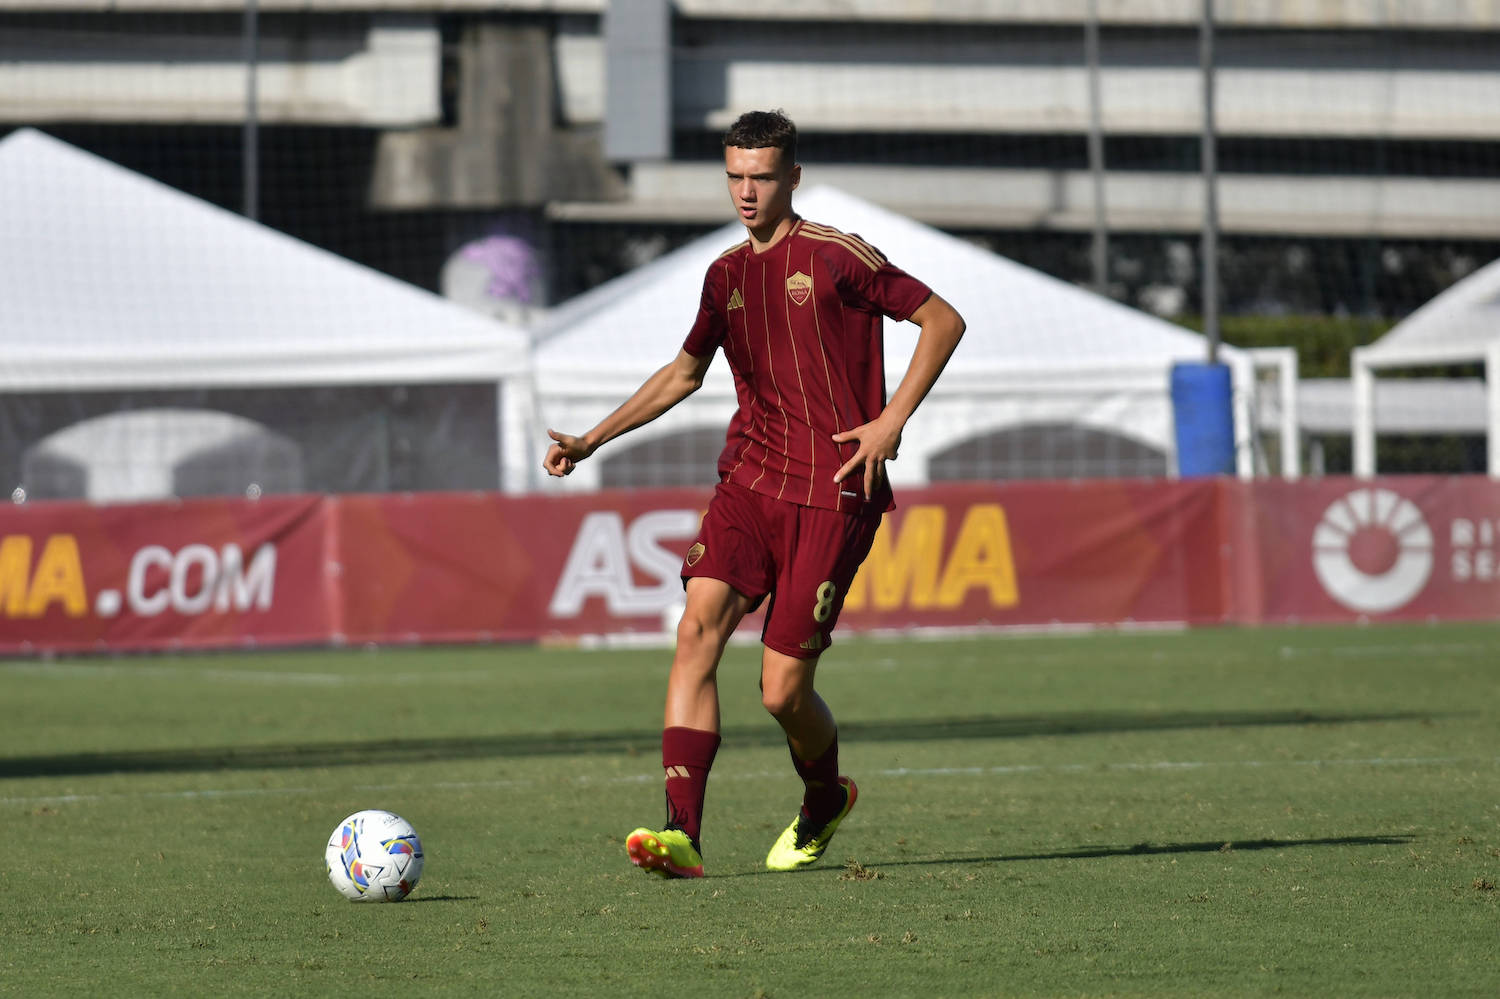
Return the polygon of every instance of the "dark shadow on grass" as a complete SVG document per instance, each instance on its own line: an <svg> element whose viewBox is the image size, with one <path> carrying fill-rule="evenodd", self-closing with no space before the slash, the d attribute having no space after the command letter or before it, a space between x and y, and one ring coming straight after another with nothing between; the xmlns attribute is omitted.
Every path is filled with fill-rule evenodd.
<svg viewBox="0 0 1500 999"><path fill-rule="evenodd" d="M660 729L585 733L553 733L419 739L402 739L94 752L0 758L0 778L96 774L300 768L557 755L638 755L651 760L660 750ZM1082 712L1027 716L979 716L930 719L903 719L841 723L840 734L844 743L1008 739L1032 737L1268 726L1298 726L1410 721L1433 718L1430 714L1305 712L1291 711L1162 712ZM723 732L725 743L741 746L785 746L785 738L770 719L761 724L727 728Z"/></svg>
<svg viewBox="0 0 1500 999"><path fill-rule="evenodd" d="M1200 853L1229 853L1327 846L1377 846L1400 845L1412 842L1415 837L1403 835L1380 835L1298 839L1221 840L1179 843L1085 846L1062 851L916 859L895 859L870 861L867 866L873 869L904 866L964 864L1076 859L1095 859L1115 857Z"/></svg>
<svg viewBox="0 0 1500 999"><path fill-rule="evenodd" d="M441 902L478 901L480 896L427 895L413 895L401 900L402 905L418 903Z"/></svg>

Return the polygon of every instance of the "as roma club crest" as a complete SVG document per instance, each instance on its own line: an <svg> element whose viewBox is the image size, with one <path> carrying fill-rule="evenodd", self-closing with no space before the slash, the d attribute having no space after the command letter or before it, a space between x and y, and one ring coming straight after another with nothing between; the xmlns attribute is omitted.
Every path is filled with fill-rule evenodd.
<svg viewBox="0 0 1500 999"><path fill-rule="evenodd" d="M789 296L796 306L803 306L810 296L812 288L812 279L805 273L798 271L786 279L786 285Z"/></svg>
<svg viewBox="0 0 1500 999"><path fill-rule="evenodd" d="M705 552L705 546L701 543L696 543L687 551L685 561L687 566L692 567L699 561Z"/></svg>

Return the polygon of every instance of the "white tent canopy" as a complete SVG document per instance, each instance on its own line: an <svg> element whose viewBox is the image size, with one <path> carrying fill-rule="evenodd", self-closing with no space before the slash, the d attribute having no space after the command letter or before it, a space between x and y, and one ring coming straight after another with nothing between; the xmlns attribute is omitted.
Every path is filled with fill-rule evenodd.
<svg viewBox="0 0 1500 999"><path fill-rule="evenodd" d="M1430 367L1461 363L1481 363L1485 366L1486 398L1485 422L1488 436L1488 472L1491 477L1500 479L1500 260L1496 260L1446 289L1398 324L1375 343L1352 351L1353 415L1354 474L1362 476L1375 475L1375 371L1382 369Z"/></svg>
<svg viewBox="0 0 1500 999"><path fill-rule="evenodd" d="M925 280L964 315L969 329L952 361L904 435L901 460L890 467L894 484L923 484L930 457L958 442L998 429L1032 423L1068 423L1122 435L1161 451L1175 468L1169 380L1174 361L1204 362L1208 348L1202 336L1053 278L840 191L821 186L797 194L796 209L806 217L863 236L902 268ZM578 433L609 412L652 372L672 358L696 315L705 270L719 254L745 237L743 227L735 222L558 307L540 324L535 361L540 413L552 426ZM727 365L718 362L697 394L639 434L666 434L710 424L725 425L736 404ZM1248 354L1226 347L1220 353L1235 375L1239 468L1243 475L1252 471L1248 406L1255 374ZM909 361L918 330L908 323L886 323L887 389L894 389ZM587 462L570 479L569 488L587 488L598 483Z"/></svg>
<svg viewBox="0 0 1500 999"><path fill-rule="evenodd" d="M31 129L20 129L0 143L0 392L494 382L500 387L502 480L518 488L526 482L531 461L528 334L170 188Z"/></svg>
<svg viewBox="0 0 1500 999"><path fill-rule="evenodd" d="M1379 386L1380 404L1376 415L1377 431L1402 434L1483 434L1486 426L1486 386L1481 379L1405 378L1388 380ZM1349 378L1310 378L1298 382L1298 424L1304 433L1319 435L1351 435L1353 430L1352 417L1353 386ZM1281 417L1279 400L1267 397L1258 408L1257 415L1262 431L1275 431Z"/></svg>

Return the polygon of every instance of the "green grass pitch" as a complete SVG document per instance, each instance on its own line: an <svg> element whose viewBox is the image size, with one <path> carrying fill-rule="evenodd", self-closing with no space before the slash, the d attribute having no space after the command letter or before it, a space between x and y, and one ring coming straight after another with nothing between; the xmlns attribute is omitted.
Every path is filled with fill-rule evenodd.
<svg viewBox="0 0 1500 999"><path fill-rule="evenodd" d="M0 995L70 995L877 996L1497 996L1500 988L1500 626L1479 624L1131 633L948 640L843 639L824 659L818 684L840 718L843 769L860 780L860 802L819 867L794 874L765 873L761 860L801 794L776 726L758 705L756 646L732 646L720 671L726 738L708 789L704 880L663 883L628 866L621 840L632 827L661 821L659 733L667 651L461 647L0 662L0 899ZM427 868L413 897L398 905L351 905L324 878L322 845L343 815L370 806L401 812L423 835Z"/></svg>

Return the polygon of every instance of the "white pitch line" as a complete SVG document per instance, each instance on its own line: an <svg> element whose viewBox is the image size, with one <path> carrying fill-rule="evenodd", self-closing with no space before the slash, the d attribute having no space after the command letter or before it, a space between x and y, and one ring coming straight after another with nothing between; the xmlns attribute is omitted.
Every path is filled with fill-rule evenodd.
<svg viewBox="0 0 1500 999"><path fill-rule="evenodd" d="M1409 758L1371 758L1353 759L1201 761L1122 762L1093 764L1015 765L987 767L899 768L881 771L881 776L997 776L1044 773L1080 773L1105 771L1159 772L1185 770L1278 767L1298 767L1317 768L1347 766L1364 766L1368 767L1453 765L1467 763L1500 764L1500 757L1413 757Z"/></svg>
<svg viewBox="0 0 1500 999"><path fill-rule="evenodd" d="M1322 655L1356 656L1362 658L1400 657L1476 653L1491 654L1495 646L1481 643L1423 643L1411 645L1347 645L1325 646L1282 646L1278 652L1282 659L1300 655Z"/></svg>
<svg viewBox="0 0 1500 999"><path fill-rule="evenodd" d="M983 777L1101 772L1164 772L1240 768L1418 767L1464 765L1500 765L1500 757L1410 757L1308 760L1177 761L1020 765L1004 765L985 767L889 768L873 772L878 776L892 778L921 777ZM212 789L0 797L0 806L20 805L75 804L123 800L207 800L284 795L341 794L352 792L389 793L418 790L457 790L527 788L552 783L525 779L497 779L472 781L426 782L419 784L363 784L315 788L309 787ZM570 783L613 785L653 783L662 779L657 773L601 777L581 775L570 778ZM740 781L786 778L786 772L721 773L718 779Z"/></svg>

